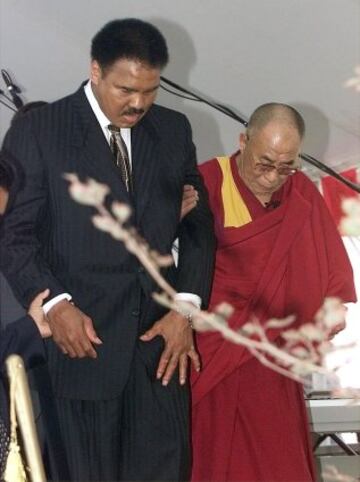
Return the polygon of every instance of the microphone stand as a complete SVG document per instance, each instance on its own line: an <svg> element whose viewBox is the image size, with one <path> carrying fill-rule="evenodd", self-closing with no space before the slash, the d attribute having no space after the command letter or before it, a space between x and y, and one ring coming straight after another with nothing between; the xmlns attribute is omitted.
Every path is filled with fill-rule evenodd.
<svg viewBox="0 0 360 482"><path fill-rule="evenodd" d="M1 75L3 79L10 94L12 103L18 111L22 106L23 108L24 103L20 96L21 92L20 88L16 85L13 82L9 73L5 69L1 69Z"/></svg>
<svg viewBox="0 0 360 482"><path fill-rule="evenodd" d="M17 109L16 109L10 105L5 102L0 98L0 104L4 105L6 107L14 112L17 112ZM4 94L2 93L4 92L0 92L0 96L1 95L7 99L9 101L11 100Z"/></svg>
<svg viewBox="0 0 360 482"><path fill-rule="evenodd" d="M162 89L174 95L190 100L202 102L219 111L225 115L240 123L247 128L248 122L241 117L228 107L210 100L191 91L162 76L160 81L187 95L185 96L170 89L161 84ZM300 156L303 160L314 166L320 170L333 177L358 193L360 193L360 185L352 182L339 174L333 169L311 156L305 153L301 153Z"/></svg>
<svg viewBox="0 0 360 482"><path fill-rule="evenodd" d="M353 182L347 179L328 166L324 164L315 158L305 153L301 153L300 156L305 161L333 177L347 186L351 189L359 193L360 193L360 185Z"/></svg>

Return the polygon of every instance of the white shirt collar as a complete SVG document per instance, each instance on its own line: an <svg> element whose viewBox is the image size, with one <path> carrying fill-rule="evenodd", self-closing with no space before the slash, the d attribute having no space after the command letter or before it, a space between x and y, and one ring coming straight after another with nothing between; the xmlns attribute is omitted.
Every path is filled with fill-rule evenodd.
<svg viewBox="0 0 360 482"><path fill-rule="evenodd" d="M91 80L89 80L84 87L85 94L96 117L101 127L106 139L109 144L110 140L110 133L108 127L111 122L104 113L101 109L97 100L93 92L91 85ZM121 128L121 135L127 147L129 156L131 162L131 128Z"/></svg>
<svg viewBox="0 0 360 482"><path fill-rule="evenodd" d="M86 84L84 88L85 93L87 98L94 113L100 125L103 130L106 129L106 133L108 133L108 129L107 126L112 123L109 120L106 116L101 109L97 100L93 92L91 85L91 81L89 80ZM108 135L105 136L108 137Z"/></svg>

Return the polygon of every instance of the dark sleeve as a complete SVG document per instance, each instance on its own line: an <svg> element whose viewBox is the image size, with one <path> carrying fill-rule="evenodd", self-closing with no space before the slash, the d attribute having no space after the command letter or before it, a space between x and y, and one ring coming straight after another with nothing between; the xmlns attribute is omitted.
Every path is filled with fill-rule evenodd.
<svg viewBox="0 0 360 482"><path fill-rule="evenodd" d="M0 362L1 370L3 371L5 359L11 354L17 354L22 357L26 366L32 366L45 358L44 344L39 331L33 319L29 316L24 316L24 317L8 325L5 329L0 331Z"/></svg>
<svg viewBox="0 0 360 482"><path fill-rule="evenodd" d="M201 297L204 309L208 304L213 274L215 250L215 240L213 224L213 217L209 208L207 191L206 190L197 166L195 146L193 146L190 124L186 121L185 127L186 129L187 157L185 183L193 185L198 192L199 198L197 205L181 222L178 233L179 237L179 257L177 281L176 287L178 292L188 292L196 294Z"/></svg>
<svg viewBox="0 0 360 482"><path fill-rule="evenodd" d="M44 227L48 193L47 176L44 168L41 149L34 133L29 119L25 117L24 119L19 119L8 132L5 138L3 146L4 156L13 168L16 179L22 181L17 186L17 191L13 197L10 208L5 214L0 231L0 267L21 304L26 308L35 295L46 288L50 288L50 296L53 297L65 291L53 275L41 255L41 247L38 236L39 230Z"/></svg>

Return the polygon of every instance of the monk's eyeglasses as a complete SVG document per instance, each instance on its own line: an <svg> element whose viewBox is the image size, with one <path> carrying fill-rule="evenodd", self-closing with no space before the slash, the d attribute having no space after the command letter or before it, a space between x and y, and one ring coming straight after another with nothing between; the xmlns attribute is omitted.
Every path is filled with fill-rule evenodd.
<svg viewBox="0 0 360 482"><path fill-rule="evenodd" d="M256 163L254 167L258 171L264 174L268 174L273 172L276 171L279 175L284 176L289 176L295 174L300 168L300 166L292 167L294 166L278 166L278 167L270 164L260 163Z"/></svg>

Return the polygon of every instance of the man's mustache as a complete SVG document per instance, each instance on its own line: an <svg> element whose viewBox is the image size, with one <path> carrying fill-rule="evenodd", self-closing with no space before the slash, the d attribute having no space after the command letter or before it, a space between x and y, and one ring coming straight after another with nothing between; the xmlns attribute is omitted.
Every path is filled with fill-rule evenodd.
<svg viewBox="0 0 360 482"><path fill-rule="evenodd" d="M124 112L123 115L140 115L144 113L145 111L146 110L142 109L131 108Z"/></svg>

